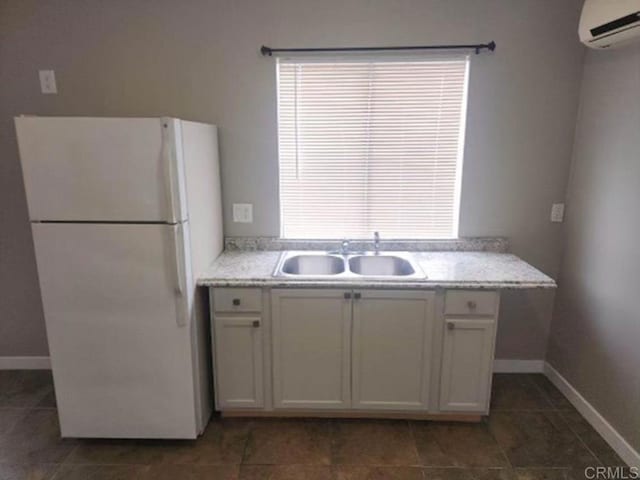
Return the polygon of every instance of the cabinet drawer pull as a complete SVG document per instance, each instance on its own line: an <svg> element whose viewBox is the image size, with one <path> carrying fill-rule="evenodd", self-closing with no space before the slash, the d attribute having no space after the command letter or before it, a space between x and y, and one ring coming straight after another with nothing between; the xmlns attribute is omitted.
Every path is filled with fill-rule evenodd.
<svg viewBox="0 0 640 480"><path fill-rule="evenodd" d="M475 310L477 306L477 303L475 301L471 300L470 299L467 303L468 308L471 310Z"/></svg>
<svg viewBox="0 0 640 480"><path fill-rule="evenodd" d="M235 306L239 306L241 302L239 298L235 298L232 300L232 304Z"/></svg>
<svg viewBox="0 0 640 480"><path fill-rule="evenodd" d="M356 292L355 294L354 292L354 297L355 299L359 299L361 298L361 294L360 292Z"/></svg>
<svg viewBox="0 0 640 480"><path fill-rule="evenodd" d="M344 298L347 299L351 299L351 293L349 292L345 292L344 294Z"/></svg>
<svg viewBox="0 0 640 480"><path fill-rule="evenodd" d="M260 322L259 320L255 320L252 322L252 326L255 328L261 327L260 326Z"/></svg>
<svg viewBox="0 0 640 480"><path fill-rule="evenodd" d="M455 324L451 322L448 322L447 325L447 329L450 330L454 330L455 328Z"/></svg>

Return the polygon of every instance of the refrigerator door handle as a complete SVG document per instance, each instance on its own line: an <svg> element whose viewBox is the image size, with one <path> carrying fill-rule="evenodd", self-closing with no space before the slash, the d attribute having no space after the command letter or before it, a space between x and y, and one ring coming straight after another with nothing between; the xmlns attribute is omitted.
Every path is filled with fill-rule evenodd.
<svg viewBox="0 0 640 480"><path fill-rule="evenodd" d="M177 295L182 296L184 295L185 288L184 283L186 274L184 266L184 249L182 225L178 224L173 227L173 247L175 258L175 291Z"/></svg>
<svg viewBox="0 0 640 480"><path fill-rule="evenodd" d="M172 227L173 235L174 266L175 284L174 282L175 293L177 297L178 307L176 311L176 323L178 327L185 327L188 323L188 315L185 309L187 300L185 296L186 286L185 287L186 279L185 252L183 224L177 224Z"/></svg>
<svg viewBox="0 0 640 480"><path fill-rule="evenodd" d="M170 118L162 118L162 158L165 171L166 188L168 199L168 217L170 222L177 222L177 217L176 212L177 208L176 203L177 168L176 163L176 152L174 151L175 143L175 131L173 123Z"/></svg>

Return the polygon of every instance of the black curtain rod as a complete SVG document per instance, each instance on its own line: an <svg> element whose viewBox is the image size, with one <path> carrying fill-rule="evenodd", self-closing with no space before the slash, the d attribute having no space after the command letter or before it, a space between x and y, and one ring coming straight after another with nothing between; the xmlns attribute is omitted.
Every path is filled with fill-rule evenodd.
<svg viewBox="0 0 640 480"><path fill-rule="evenodd" d="M449 45L413 46L370 47L345 47L323 48L271 48L263 45L260 50L263 56L271 56L275 53L301 53L306 52L310 53L333 52L353 52L398 51L423 50L474 50L477 55L483 50L495 51L496 43L492 41L486 44Z"/></svg>

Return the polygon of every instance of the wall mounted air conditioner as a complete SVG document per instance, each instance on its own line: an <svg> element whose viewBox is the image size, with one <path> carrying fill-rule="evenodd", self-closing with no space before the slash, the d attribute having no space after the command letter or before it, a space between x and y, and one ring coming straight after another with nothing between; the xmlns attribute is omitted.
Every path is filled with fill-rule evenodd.
<svg viewBox="0 0 640 480"><path fill-rule="evenodd" d="M587 47L601 49L619 46L640 39L640 0L585 0L580 21L579 30L580 39Z"/></svg>

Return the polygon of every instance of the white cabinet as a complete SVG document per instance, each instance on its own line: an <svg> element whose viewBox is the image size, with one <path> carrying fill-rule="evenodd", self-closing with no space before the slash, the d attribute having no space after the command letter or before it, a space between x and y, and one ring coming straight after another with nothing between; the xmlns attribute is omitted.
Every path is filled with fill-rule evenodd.
<svg viewBox="0 0 640 480"><path fill-rule="evenodd" d="M350 407L351 399L350 376L351 334L351 303L350 294L343 290L305 289L279 289L272 291L272 355L274 407L292 409L345 409Z"/></svg>
<svg viewBox="0 0 640 480"><path fill-rule="evenodd" d="M434 293L425 291L387 290L354 291L353 310L352 393L354 408L372 410L428 410L428 405L433 333L433 307Z"/></svg>
<svg viewBox="0 0 640 480"><path fill-rule="evenodd" d="M492 318L446 318L445 323L440 392L440 410L455 412L478 412L483 413L488 411L491 382L496 320Z"/></svg>
<svg viewBox="0 0 640 480"><path fill-rule="evenodd" d="M264 404L263 399L263 337L261 319L260 315L243 315L215 314L214 319L214 337L217 403L219 408L262 408Z"/></svg>
<svg viewBox="0 0 640 480"><path fill-rule="evenodd" d="M217 408L231 412L259 410L288 415L293 411L303 415L331 409L343 415L350 411L355 414L396 415L403 412L413 415L465 415L475 417L488 413L496 330L499 306L499 292L487 290L440 290L368 289L280 288L267 290L243 288L225 288L213 292L215 369Z"/></svg>

